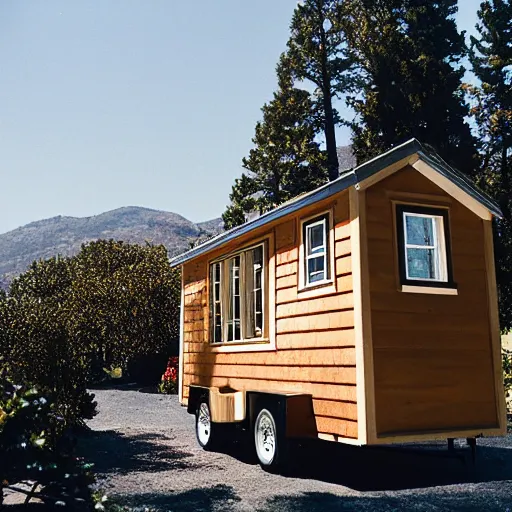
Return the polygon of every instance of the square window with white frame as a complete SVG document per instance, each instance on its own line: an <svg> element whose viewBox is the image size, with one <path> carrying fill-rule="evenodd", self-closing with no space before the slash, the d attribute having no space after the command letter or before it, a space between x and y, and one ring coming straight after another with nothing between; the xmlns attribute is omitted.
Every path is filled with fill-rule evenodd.
<svg viewBox="0 0 512 512"><path fill-rule="evenodd" d="M330 249L329 245L330 221L329 214L324 214L320 216L307 220L302 223L302 237L303 267L302 272L303 278L302 287L316 286L330 282Z"/></svg>
<svg viewBox="0 0 512 512"><path fill-rule="evenodd" d="M452 273L448 218L448 209L422 207L398 204L396 212L397 216L397 230L399 265L401 283L407 285L442 287L454 288Z"/></svg>

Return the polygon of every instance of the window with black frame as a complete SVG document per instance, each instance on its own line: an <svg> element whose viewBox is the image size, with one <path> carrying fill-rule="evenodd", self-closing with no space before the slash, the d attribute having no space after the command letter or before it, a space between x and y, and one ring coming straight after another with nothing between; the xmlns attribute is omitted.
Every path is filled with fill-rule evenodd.
<svg viewBox="0 0 512 512"><path fill-rule="evenodd" d="M429 287L436 287L455 288L452 271L448 210L443 208L434 208L419 206L398 204L396 209L398 251L398 258L401 284Z"/></svg>

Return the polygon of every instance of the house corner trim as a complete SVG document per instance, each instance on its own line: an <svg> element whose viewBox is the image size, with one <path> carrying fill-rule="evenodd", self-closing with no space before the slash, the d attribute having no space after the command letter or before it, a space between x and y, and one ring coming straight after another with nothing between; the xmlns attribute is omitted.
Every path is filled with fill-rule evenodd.
<svg viewBox="0 0 512 512"><path fill-rule="evenodd" d="M355 332L357 401L358 440L359 444L370 444L376 440L375 401L374 373L370 299L368 254L366 226L366 191L350 187L350 204L351 245L352 249Z"/></svg>

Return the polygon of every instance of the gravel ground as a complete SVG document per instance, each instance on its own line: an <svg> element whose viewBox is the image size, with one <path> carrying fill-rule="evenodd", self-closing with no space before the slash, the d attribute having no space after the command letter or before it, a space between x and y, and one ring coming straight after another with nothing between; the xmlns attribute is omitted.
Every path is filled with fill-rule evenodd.
<svg viewBox="0 0 512 512"><path fill-rule="evenodd" d="M377 512L384 511L512 511L512 436L479 440L477 463L473 466L468 448L461 446L455 456L447 453L444 445L383 448L359 448L318 441L295 449L287 475L269 474L260 469L248 451L234 445L229 453L212 453L201 450L195 439L193 418L178 404L177 397L144 393L129 389L95 390L100 412L89 424L93 431L82 441L81 448L85 456L95 464L95 470L106 493L136 510L167 511L255 511L324 512L358 510Z"/></svg>

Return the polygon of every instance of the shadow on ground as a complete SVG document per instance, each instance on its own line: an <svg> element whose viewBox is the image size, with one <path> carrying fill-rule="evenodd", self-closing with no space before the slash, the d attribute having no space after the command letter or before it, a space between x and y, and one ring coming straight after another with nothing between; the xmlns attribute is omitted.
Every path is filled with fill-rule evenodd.
<svg viewBox="0 0 512 512"><path fill-rule="evenodd" d="M284 476L302 479L314 480L341 485L359 491L391 491L426 488L456 484L512 481L512 449L487 446L478 446L475 462L473 461L470 449L466 446L460 447L453 452L448 451L445 444L439 443L435 444L377 447L358 447L317 440L291 444L289 463L280 473ZM245 444L231 446L222 452L246 464L255 464L255 455Z"/></svg>
<svg viewBox="0 0 512 512"><path fill-rule="evenodd" d="M403 494L396 496L388 496L380 494L372 496L339 496L329 493L312 492L303 494L299 496L279 496L269 499L262 508L257 508L256 512L343 512L348 511L389 512L407 511L428 512L453 511L476 512L507 512L511 510L512 499L507 492L499 493L488 491L476 493L467 490L463 492L451 491L432 490L426 493L418 494Z"/></svg>
<svg viewBox="0 0 512 512"><path fill-rule="evenodd" d="M236 509L236 504L241 500L234 491L232 487L225 485L217 485L210 488L197 488L182 492L163 494L152 494L148 493L129 496L117 499L118 504L138 510L148 510L158 512L178 511L181 512L211 512L216 511L229 512Z"/></svg>
<svg viewBox="0 0 512 512"><path fill-rule="evenodd" d="M127 474L135 471L151 473L172 470L180 470L197 467L192 461L192 454L172 446L172 438L163 434L155 433L149 433L128 435L112 430L106 431L91 431L79 441L78 450L81 455L94 464L94 471L98 474Z"/></svg>
<svg viewBox="0 0 512 512"><path fill-rule="evenodd" d="M475 463L472 460L470 449L466 447L461 448L450 454L444 445L416 445L405 447L356 447L321 441L312 441L292 450L289 466L282 472L287 476L315 480L342 485L358 491L387 491L413 489L467 483L498 482L512 480L512 450L503 448L479 446Z"/></svg>

